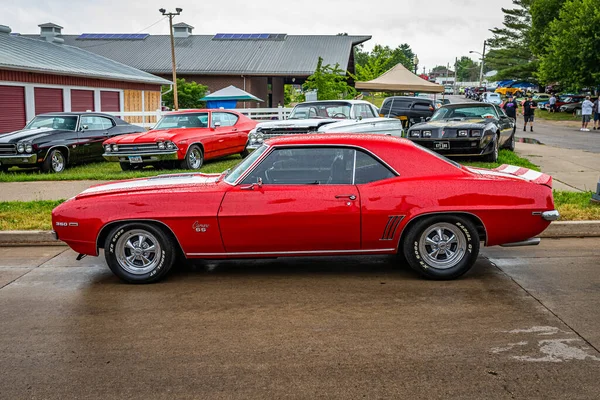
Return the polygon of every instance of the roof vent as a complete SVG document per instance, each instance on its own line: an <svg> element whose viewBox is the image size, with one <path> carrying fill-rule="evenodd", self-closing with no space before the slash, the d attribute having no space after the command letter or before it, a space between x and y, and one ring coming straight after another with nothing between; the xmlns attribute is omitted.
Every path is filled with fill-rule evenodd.
<svg viewBox="0 0 600 400"><path fill-rule="evenodd" d="M173 26L173 33L174 37L179 38L186 38L190 36L194 27L188 24L181 22L183 23L178 23L174 25Z"/></svg>
<svg viewBox="0 0 600 400"><path fill-rule="evenodd" d="M47 41L52 42L54 41L55 37L61 35L61 31L63 27L53 23L45 23L38 25L40 28L40 36L44 38L46 38Z"/></svg>
<svg viewBox="0 0 600 400"><path fill-rule="evenodd" d="M7 26L3 25L0 25L0 34L10 34L11 32L11 28Z"/></svg>

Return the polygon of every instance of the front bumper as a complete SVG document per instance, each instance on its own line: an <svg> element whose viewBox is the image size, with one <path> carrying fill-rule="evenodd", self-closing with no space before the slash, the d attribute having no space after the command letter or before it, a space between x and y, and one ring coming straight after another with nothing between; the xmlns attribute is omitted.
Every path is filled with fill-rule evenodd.
<svg viewBox="0 0 600 400"><path fill-rule="evenodd" d="M23 165L33 165L37 164L38 158L37 154L30 154L24 153L17 155L4 155L0 156L0 164L5 166L10 165L10 166Z"/></svg>
<svg viewBox="0 0 600 400"><path fill-rule="evenodd" d="M104 153L103 156L107 161L116 162L130 162L129 157L142 157L142 163L146 163L160 161L166 161L177 160L179 159L177 150L165 152L143 153Z"/></svg>
<svg viewBox="0 0 600 400"><path fill-rule="evenodd" d="M488 154L494 149L490 146L491 140L487 141L479 138L451 139L414 139L408 138L413 141L413 142L438 153L447 156L480 156ZM449 148L436 148L436 143L443 143L441 142L448 143Z"/></svg>

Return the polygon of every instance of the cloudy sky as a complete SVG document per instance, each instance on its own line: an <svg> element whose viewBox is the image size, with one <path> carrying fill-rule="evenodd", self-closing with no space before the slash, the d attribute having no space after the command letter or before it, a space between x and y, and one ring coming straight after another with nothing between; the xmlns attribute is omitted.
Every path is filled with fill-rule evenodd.
<svg viewBox="0 0 600 400"><path fill-rule="evenodd" d="M421 69L454 62L454 58L469 54L469 50L481 51L484 39L490 36L488 29L500 25L503 18L501 7L510 7L511 0L301 0L230 0L220 1L184 0L28 0L8 1L3 3L0 23L11 27L14 33L37 33L39 23L54 22L64 27L63 33L69 34L90 33L128 33L147 32L153 34L168 34L168 22L162 18L158 10L161 6L173 11L177 7L183 8L183 13L175 20L195 26L194 34L239 33L335 34L341 32L360 35L369 35L373 37L366 45L367 50L376 44L395 46L407 42L419 56Z"/></svg>

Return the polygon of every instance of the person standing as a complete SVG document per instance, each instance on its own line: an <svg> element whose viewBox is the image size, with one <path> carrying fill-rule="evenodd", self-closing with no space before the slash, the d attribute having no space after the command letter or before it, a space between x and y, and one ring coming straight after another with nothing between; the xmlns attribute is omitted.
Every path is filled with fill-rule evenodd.
<svg viewBox="0 0 600 400"><path fill-rule="evenodd" d="M586 99L583 101L582 106L582 128L579 130L589 132L588 125L591 119L592 113L595 104L590 101L590 96L586 96Z"/></svg>
<svg viewBox="0 0 600 400"><path fill-rule="evenodd" d="M599 129L600 129L600 96L599 98L595 100L594 105L593 113L594 119L594 130Z"/></svg>
<svg viewBox="0 0 600 400"><path fill-rule="evenodd" d="M533 100L531 95L529 95L523 105L524 125L523 131L526 131L527 126L528 122L530 125L530 129L533 133L533 126L535 111L537 108L537 103Z"/></svg>
<svg viewBox="0 0 600 400"><path fill-rule="evenodd" d="M508 117L512 118L516 120L518 104L514 99L512 95L508 95L508 99L502 106L502 107Z"/></svg>
<svg viewBox="0 0 600 400"><path fill-rule="evenodd" d="M549 112L556 112L556 102L557 100L554 93L553 93L550 98L549 101Z"/></svg>

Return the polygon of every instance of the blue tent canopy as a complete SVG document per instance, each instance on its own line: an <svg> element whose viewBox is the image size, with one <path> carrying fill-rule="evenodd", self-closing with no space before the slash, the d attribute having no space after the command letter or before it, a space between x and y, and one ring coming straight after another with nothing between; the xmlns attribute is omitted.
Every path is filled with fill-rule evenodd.
<svg viewBox="0 0 600 400"><path fill-rule="evenodd" d="M207 108L211 109L218 108L235 108L238 101L255 101L262 102L264 101L251 94L232 85L231 86L224 88L206 96L199 100L203 101L207 101Z"/></svg>

